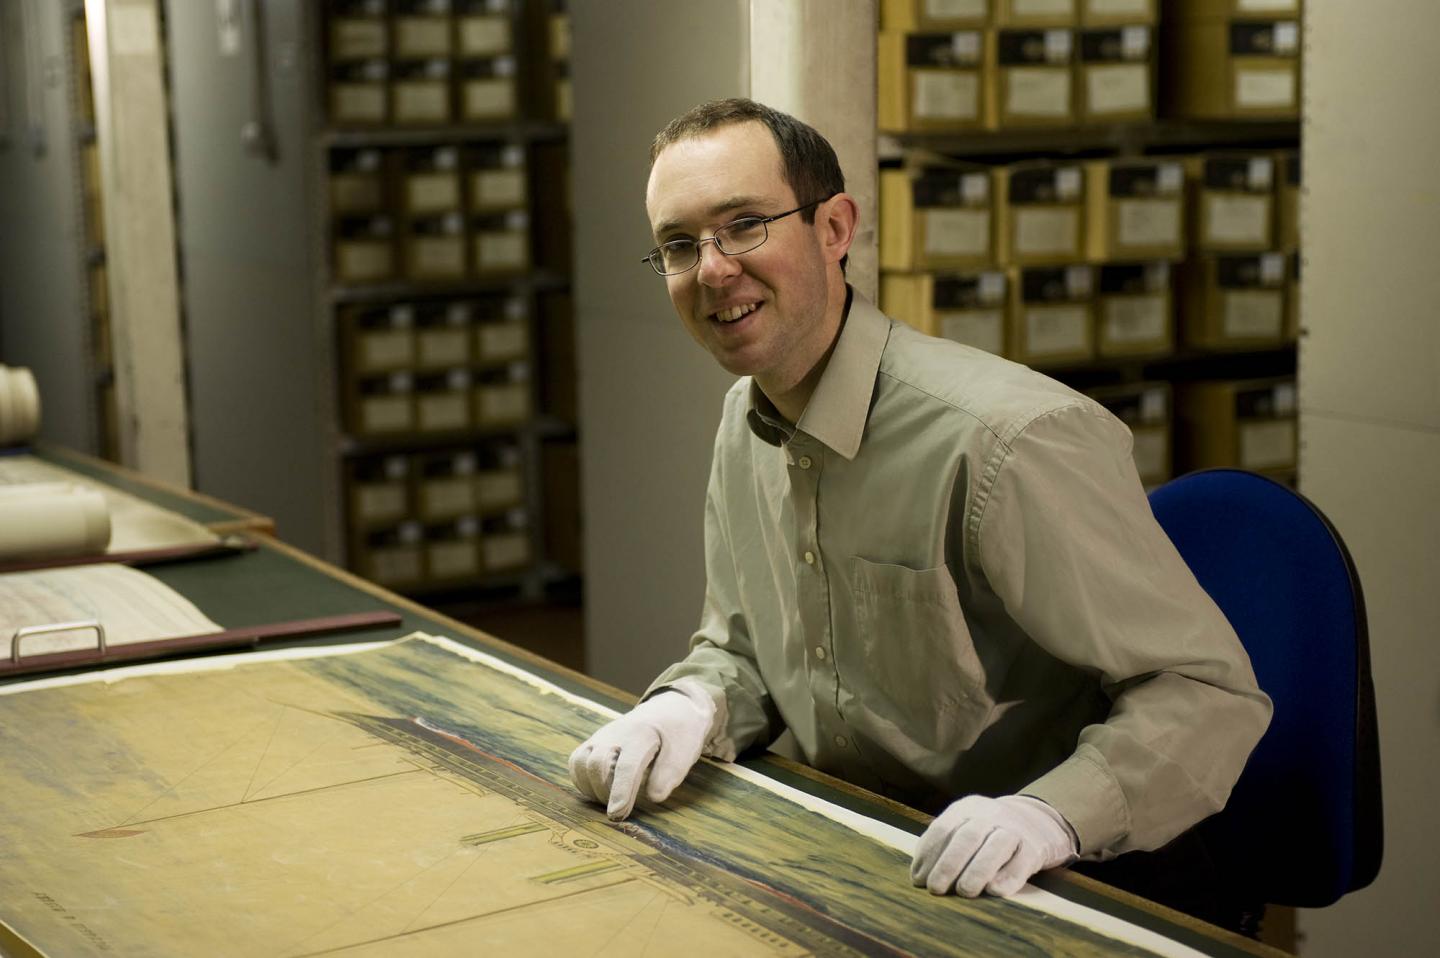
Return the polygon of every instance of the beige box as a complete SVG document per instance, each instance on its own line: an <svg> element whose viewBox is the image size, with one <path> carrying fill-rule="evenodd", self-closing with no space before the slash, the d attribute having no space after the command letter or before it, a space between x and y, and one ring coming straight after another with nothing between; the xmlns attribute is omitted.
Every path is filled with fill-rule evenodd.
<svg viewBox="0 0 1440 958"><path fill-rule="evenodd" d="M523 145L511 143L477 146L466 152L465 163L468 192L467 206L471 212L485 212L525 208L528 202L528 178Z"/></svg>
<svg viewBox="0 0 1440 958"><path fill-rule="evenodd" d="M1077 117L1081 124L1092 124L1149 121L1155 117L1155 50L1152 27L1143 23L1109 27L1091 27L1079 31L1076 88Z"/></svg>
<svg viewBox="0 0 1440 958"><path fill-rule="evenodd" d="M511 571L529 564L533 557L527 517L523 509L513 509L501 516L484 517L480 537L481 563L485 572L498 572Z"/></svg>
<svg viewBox="0 0 1440 958"><path fill-rule="evenodd" d="M364 528L379 525L393 525L412 516L410 463L406 456L394 455L357 461L351 465L347 490L349 524L351 528Z"/></svg>
<svg viewBox="0 0 1440 958"><path fill-rule="evenodd" d="M480 528L478 520L471 515L450 523L427 525L425 532L425 571L427 583L443 583L473 580L482 573L480 549Z"/></svg>
<svg viewBox="0 0 1440 958"><path fill-rule="evenodd" d="M528 323L522 319L518 321L484 321L477 323L474 329L474 346L476 361L483 364L504 363L527 358L530 352Z"/></svg>
<svg viewBox="0 0 1440 958"><path fill-rule="evenodd" d="M1013 268L1009 271L1010 299L1008 341L1013 359L1034 366L1048 366L1086 362L1094 357L1094 285L1093 268L1086 265Z"/></svg>
<svg viewBox="0 0 1440 958"><path fill-rule="evenodd" d="M404 151L400 196L402 212L411 216L421 216L457 212L462 209L460 160L460 150L452 145L432 148L416 148Z"/></svg>
<svg viewBox="0 0 1440 958"><path fill-rule="evenodd" d="M1171 265L1167 262L1107 264L1098 267L1098 291L1096 297L1096 351L1101 356L1161 355L1171 352L1174 346L1174 313L1171 283Z"/></svg>
<svg viewBox="0 0 1440 958"><path fill-rule="evenodd" d="M1165 80L1167 114L1180 118L1219 119L1265 118L1288 119L1299 117L1301 81L1300 24L1298 19L1242 19L1208 13L1189 15L1183 12L1172 20L1168 7L1161 62Z"/></svg>
<svg viewBox="0 0 1440 958"><path fill-rule="evenodd" d="M1292 150L1277 154L1278 182L1276 228L1276 246L1283 250L1297 250L1300 246L1300 198L1302 190L1300 152Z"/></svg>
<svg viewBox="0 0 1440 958"><path fill-rule="evenodd" d="M1183 467L1188 470L1206 468L1238 468L1285 477L1294 472L1297 461L1296 383L1292 376L1270 379L1190 383L1176 389L1176 410L1182 438Z"/></svg>
<svg viewBox="0 0 1440 958"><path fill-rule="evenodd" d="M1285 334L1286 255L1279 252L1262 253L1202 254L1186 261L1181 268L1180 314L1183 340L1187 346L1205 349L1238 349L1271 347L1283 342Z"/></svg>
<svg viewBox="0 0 1440 958"><path fill-rule="evenodd" d="M999 27L1074 27L1078 22L1079 0L993 0L993 24Z"/></svg>
<svg viewBox="0 0 1440 958"><path fill-rule="evenodd" d="M904 271L923 269L980 267L995 263L995 211L991 169L982 166L963 165L957 166L918 166L880 171L880 263L882 269Z"/></svg>
<svg viewBox="0 0 1440 958"><path fill-rule="evenodd" d="M416 515L427 522L457 518L476 514L478 508L475 479L478 468L478 458L473 452L465 451L457 453L422 456L418 458L416 482Z"/></svg>
<svg viewBox="0 0 1440 958"><path fill-rule="evenodd" d="M528 269L531 263L529 221L528 213L522 210L513 210L505 213L476 215L470 221L473 250L473 269L477 275L508 275Z"/></svg>
<svg viewBox="0 0 1440 958"><path fill-rule="evenodd" d="M506 510L522 504L524 500L524 474L518 463L510 466L498 466L488 469L483 469L476 473L474 484L478 508L482 511Z"/></svg>
<svg viewBox="0 0 1440 958"><path fill-rule="evenodd" d="M1242 19L1299 18L1303 11L1303 0L1165 0L1165 16L1170 19L1219 18L1229 19L1234 18Z"/></svg>
<svg viewBox="0 0 1440 958"><path fill-rule="evenodd" d="M1153 25L1158 22L1158 0L1079 0L1078 18L1080 25L1085 27L1106 26L1120 26L1132 24L1142 24Z"/></svg>
<svg viewBox="0 0 1440 958"><path fill-rule="evenodd" d="M334 253L334 274L338 282L361 284L378 282L390 279L395 275L395 259L393 222L387 217L340 217L335 224Z"/></svg>
<svg viewBox="0 0 1440 958"><path fill-rule="evenodd" d="M444 433L468 430L474 423L470 399L473 379L467 369L453 369L440 372L417 375L415 401L417 431L427 433Z"/></svg>
<svg viewBox="0 0 1440 958"><path fill-rule="evenodd" d="M922 131L957 131L989 128L990 123L986 111L990 98L990 74L985 65L991 50L981 30L964 30L947 33L918 33L880 32L878 39L878 125L881 130L893 132Z"/></svg>
<svg viewBox="0 0 1440 958"><path fill-rule="evenodd" d="M389 588L403 589L420 585L424 581L423 528L418 522L402 522L393 527L369 531L358 536L354 550L354 566L361 576Z"/></svg>
<svg viewBox="0 0 1440 958"><path fill-rule="evenodd" d="M1048 29L1000 29L989 34L993 46L994 82L987 84L990 97L986 117L997 128L1058 127L1073 125L1076 119L1076 102L1073 65L1075 33L1070 28Z"/></svg>
<svg viewBox="0 0 1440 958"><path fill-rule="evenodd" d="M405 274L408 278L418 281L452 281L462 279L466 271L466 240L463 217L459 212L412 219L403 238Z"/></svg>
<svg viewBox="0 0 1440 958"><path fill-rule="evenodd" d="M351 379L347 389L349 400L346 405L347 425L352 432L360 436L382 436L410 432L415 428L414 378L407 371L383 375L359 376Z"/></svg>
<svg viewBox="0 0 1440 958"><path fill-rule="evenodd" d="M387 123L391 117L389 95L389 66L386 60L372 59L358 62L332 65L328 96L331 122L338 126L372 126Z"/></svg>
<svg viewBox="0 0 1440 958"><path fill-rule="evenodd" d="M1173 477L1172 452L1172 396L1170 384L1165 382L1141 382L1091 389L1086 393L1128 426L1133 436L1132 457L1139 477L1145 486L1152 487Z"/></svg>
<svg viewBox="0 0 1440 958"><path fill-rule="evenodd" d="M1084 167L1079 162L1025 161L996 171L997 249L1000 262L1010 265L1039 265L1077 262L1085 259L1086 221L1086 180Z"/></svg>
<svg viewBox="0 0 1440 958"><path fill-rule="evenodd" d="M1275 248L1275 159L1270 153L1216 153L1193 158L1188 163L1190 170L1192 241L1195 250L1215 252L1263 251Z"/></svg>
<svg viewBox="0 0 1440 958"><path fill-rule="evenodd" d="M430 125L450 123L454 116L451 103L451 60L435 58L425 60L395 61L392 69L391 92L391 115L394 123L404 125Z"/></svg>
<svg viewBox="0 0 1440 958"><path fill-rule="evenodd" d="M572 40L572 31L570 17L566 12L551 12L548 17L547 24L547 53L552 61L567 61L571 58Z"/></svg>
<svg viewBox="0 0 1440 958"><path fill-rule="evenodd" d="M426 304L420 309L416 322L416 367L428 370L468 367L472 361L471 342L471 312L468 304L461 302L438 302Z"/></svg>
<svg viewBox="0 0 1440 958"><path fill-rule="evenodd" d="M451 57L454 47L453 22L447 12L436 13L428 12L425 8L434 5L424 4L402 4L402 10L392 17L392 41L395 57L403 59L446 58Z"/></svg>
<svg viewBox="0 0 1440 958"><path fill-rule="evenodd" d="M921 273L915 274L883 273L881 279L881 308L887 314L912 326L929 335L952 340L1001 356L1008 356L1006 309L1007 275L999 269L973 273Z"/></svg>
<svg viewBox="0 0 1440 958"><path fill-rule="evenodd" d="M387 211L386 173L384 155L379 149L364 148L360 149L338 149L331 151L329 159L329 190L331 211L335 214L377 214Z"/></svg>
<svg viewBox="0 0 1440 958"><path fill-rule="evenodd" d="M1179 259L1184 256L1186 241L1186 218L1185 169L1180 160L1151 158L1119 158L1089 162L1086 166L1087 185L1086 244L1088 258L1094 261L1157 259Z"/></svg>
<svg viewBox="0 0 1440 958"><path fill-rule="evenodd" d="M416 356L413 309L406 304L374 306L344 307L340 313L341 336L345 344L346 368L356 375L364 375L408 370L414 368Z"/></svg>
<svg viewBox="0 0 1440 958"><path fill-rule="evenodd" d="M333 63L385 57L390 53L390 33L383 0L342 0L332 4L328 25L329 59Z"/></svg>
<svg viewBox="0 0 1440 958"><path fill-rule="evenodd" d="M989 25L992 0L881 0L881 29L889 31L936 32L982 27Z"/></svg>
<svg viewBox="0 0 1440 958"><path fill-rule="evenodd" d="M458 63L458 82L459 118L466 122L489 122L513 119L517 114L516 61L514 56L502 55L494 57L465 59Z"/></svg>
<svg viewBox="0 0 1440 958"><path fill-rule="evenodd" d="M516 425L528 419L532 413L531 386L528 363L515 362L506 367L478 370L473 397L475 421L478 426L487 427Z"/></svg>

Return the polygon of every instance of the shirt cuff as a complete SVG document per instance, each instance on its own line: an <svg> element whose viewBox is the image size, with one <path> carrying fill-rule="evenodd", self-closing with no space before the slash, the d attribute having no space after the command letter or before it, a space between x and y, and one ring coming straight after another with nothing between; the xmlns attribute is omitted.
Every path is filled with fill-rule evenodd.
<svg viewBox="0 0 1440 958"><path fill-rule="evenodd" d="M662 692L671 691L683 694L699 708L712 716L702 749L704 755L726 762L734 761L738 753L734 742L728 734L728 705L723 693L692 677L687 676L674 679L661 686L652 687L642 698L649 699Z"/></svg>
<svg viewBox="0 0 1440 958"><path fill-rule="evenodd" d="M1040 799L1057 811L1075 833L1079 856L1084 859L1103 860L1114 856L1104 851L1130 831L1129 805L1123 791L1096 750L1090 745L1081 745L1071 756L1055 768L1020 790L1020 794Z"/></svg>

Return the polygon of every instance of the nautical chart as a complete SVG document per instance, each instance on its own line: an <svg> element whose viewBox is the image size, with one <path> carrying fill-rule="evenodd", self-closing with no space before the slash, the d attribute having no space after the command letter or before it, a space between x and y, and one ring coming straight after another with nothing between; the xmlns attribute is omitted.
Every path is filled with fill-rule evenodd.
<svg viewBox="0 0 1440 958"><path fill-rule="evenodd" d="M1154 953L1011 901L936 898L907 884L908 856L707 762L662 809L643 805L629 823L613 823L574 793L564 764L569 751L605 718L583 703L482 663L455 643L420 636L331 655L303 649L290 656L236 656L0 687L0 766L5 769L5 814L0 817L0 921L42 955L322 955L738 955L1149 955Z"/></svg>

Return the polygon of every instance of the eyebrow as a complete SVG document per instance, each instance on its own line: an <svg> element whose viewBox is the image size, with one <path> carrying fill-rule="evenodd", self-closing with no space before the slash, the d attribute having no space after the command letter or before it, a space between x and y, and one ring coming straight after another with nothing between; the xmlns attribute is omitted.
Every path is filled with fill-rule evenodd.
<svg viewBox="0 0 1440 958"><path fill-rule="evenodd" d="M756 208L769 204L773 201L754 195L736 195L714 205L705 211L705 217L711 218L730 211L747 207ZM684 224L680 220L672 219L662 223L654 230L654 235L657 239L667 233L681 229Z"/></svg>

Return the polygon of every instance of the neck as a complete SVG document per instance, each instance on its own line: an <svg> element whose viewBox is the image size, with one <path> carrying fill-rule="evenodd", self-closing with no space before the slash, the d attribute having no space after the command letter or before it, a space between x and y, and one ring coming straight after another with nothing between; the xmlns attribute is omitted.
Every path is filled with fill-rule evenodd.
<svg viewBox="0 0 1440 958"><path fill-rule="evenodd" d="M826 367L840 335L850 303L850 290L841 278L838 290L831 288L826 308L829 319L826 326L831 332L823 352L798 381L786 382L759 375L755 376L755 382L781 415L791 424L798 423Z"/></svg>

